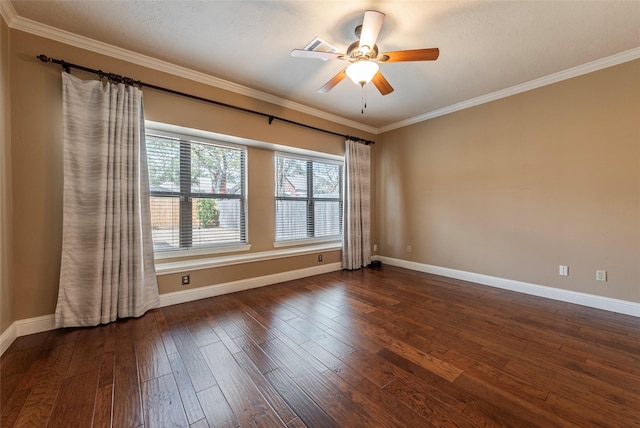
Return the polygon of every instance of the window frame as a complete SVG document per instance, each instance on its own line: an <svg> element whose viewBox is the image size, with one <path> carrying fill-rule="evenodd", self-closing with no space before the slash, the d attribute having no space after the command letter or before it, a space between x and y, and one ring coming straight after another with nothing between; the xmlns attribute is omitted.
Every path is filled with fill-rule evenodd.
<svg viewBox="0 0 640 428"><path fill-rule="evenodd" d="M179 162L180 168L186 167L191 168L191 144L209 145L241 151L240 180L240 194L228 194L193 192L191 188L191 169L187 174L179 170L179 191L152 191L150 186L149 197L165 197L178 198L179 207L178 234L178 247L165 250L154 249L154 255L156 259L167 259L171 258L243 251L250 250L248 227L248 151L245 145L231 143L204 136L202 131L181 127L179 133L165 129L173 126L155 122L146 122L145 137L151 136L179 140ZM193 199L224 199L240 201L240 241L215 243L193 246L193 216L195 204Z"/></svg>
<svg viewBox="0 0 640 428"><path fill-rule="evenodd" d="M343 237L344 221L344 159L339 160L334 156L329 157L317 156L313 156L279 150L274 152L273 156L274 174L274 243L274 247L279 247L299 245L327 242L341 242ZM276 161L277 157L283 157L291 159L306 161L306 174L307 186L306 197L277 196L278 189L275 183L277 176ZM307 204L306 214L307 236L303 238L282 239L278 240L277 231L277 205L279 200L286 201L305 201ZM313 167L313 163L320 163L324 164L335 165L339 167L339 198L319 197L314 197L313 186L314 182ZM338 235L319 236L315 236L316 231L315 218L315 202L339 202L339 227L340 231Z"/></svg>

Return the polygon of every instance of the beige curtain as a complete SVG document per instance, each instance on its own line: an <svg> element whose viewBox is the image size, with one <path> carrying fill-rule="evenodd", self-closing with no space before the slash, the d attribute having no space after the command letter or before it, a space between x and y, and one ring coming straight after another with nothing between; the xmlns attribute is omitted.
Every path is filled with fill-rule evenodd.
<svg viewBox="0 0 640 428"><path fill-rule="evenodd" d="M56 314L56 327L91 326L110 322L123 317L136 317L159 305L159 299L155 272L150 220L148 175L145 141L142 92L136 87L98 81L83 81L63 71L64 192L63 213L63 237L60 280Z"/></svg>
<svg viewBox="0 0 640 428"><path fill-rule="evenodd" d="M345 150L345 181L344 224L342 254L342 268L351 270L365 267L370 264L371 255L370 248L370 147L353 140L347 138Z"/></svg>

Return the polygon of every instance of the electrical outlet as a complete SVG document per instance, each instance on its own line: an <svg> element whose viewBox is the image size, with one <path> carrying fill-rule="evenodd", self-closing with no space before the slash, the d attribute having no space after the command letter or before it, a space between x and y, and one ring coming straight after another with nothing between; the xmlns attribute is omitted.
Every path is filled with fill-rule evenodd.
<svg viewBox="0 0 640 428"><path fill-rule="evenodd" d="M183 274L181 277L181 285L189 285L190 283L190 275L188 274Z"/></svg>
<svg viewBox="0 0 640 428"><path fill-rule="evenodd" d="M559 275L562 276L567 276L569 275L568 266L562 265L560 265L559 268Z"/></svg>
<svg viewBox="0 0 640 428"><path fill-rule="evenodd" d="M407 245L407 253L411 253L412 252L412 248L411 245Z"/></svg>
<svg viewBox="0 0 640 428"><path fill-rule="evenodd" d="M373 251L376 252L377 252L377 244L374 244L373 247Z"/></svg>
<svg viewBox="0 0 640 428"><path fill-rule="evenodd" d="M596 280L599 281L606 282L607 280L607 274L606 270L596 270Z"/></svg>
<svg viewBox="0 0 640 428"><path fill-rule="evenodd" d="M322 262L323 261L323 257L322 254L319 254L318 257L318 262Z"/></svg>

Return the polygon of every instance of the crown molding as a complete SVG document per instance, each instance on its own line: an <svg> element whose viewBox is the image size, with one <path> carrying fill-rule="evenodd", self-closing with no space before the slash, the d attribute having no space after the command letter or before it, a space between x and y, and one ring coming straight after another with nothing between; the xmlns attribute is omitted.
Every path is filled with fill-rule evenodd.
<svg viewBox="0 0 640 428"><path fill-rule="evenodd" d="M111 57L194 81L270 103L275 105L296 111L373 134L378 133L376 128L316 109L260 91L184 67L95 40L37 22L17 16L13 7L10 2L2 1L2 12L4 16L5 4L9 18L7 23L11 28Z"/></svg>
<svg viewBox="0 0 640 428"><path fill-rule="evenodd" d="M14 7L10 1L0 0L0 16L2 16L9 27L11 27L17 18L17 14Z"/></svg>
<svg viewBox="0 0 640 428"><path fill-rule="evenodd" d="M19 17L10 1L0 0L0 12L10 28L15 29L135 64L256 99L299 112L376 135L472 107L579 76L640 58L640 47L635 48L527 82L477 97L377 128L347 119L336 115L228 81L148 56L101 42L63 30Z"/></svg>
<svg viewBox="0 0 640 428"><path fill-rule="evenodd" d="M571 68L527 82L461 102L394 123L385 126L377 129L378 133L382 133L465 109L521 93L527 91L576 77L640 58L640 48L635 48L620 53Z"/></svg>

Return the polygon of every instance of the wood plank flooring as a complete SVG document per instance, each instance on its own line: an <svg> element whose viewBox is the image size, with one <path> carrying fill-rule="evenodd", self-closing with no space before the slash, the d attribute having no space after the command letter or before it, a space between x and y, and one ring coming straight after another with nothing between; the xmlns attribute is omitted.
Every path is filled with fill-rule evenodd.
<svg viewBox="0 0 640 428"><path fill-rule="evenodd" d="M387 266L380 270L337 272L151 311L139 319L128 319L93 328L57 330L18 338L0 359L1 427L404 427L455 427L498 426L521 427L625 427L640 426L640 319Z"/></svg>

